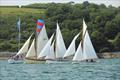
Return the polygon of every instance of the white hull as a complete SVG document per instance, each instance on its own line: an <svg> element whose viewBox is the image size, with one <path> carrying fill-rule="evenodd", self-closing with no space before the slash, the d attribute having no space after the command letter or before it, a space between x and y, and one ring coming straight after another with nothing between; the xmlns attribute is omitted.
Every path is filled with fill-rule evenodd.
<svg viewBox="0 0 120 80"><path fill-rule="evenodd" d="M58 61L46 60L46 63L50 64L51 63L58 63Z"/></svg>
<svg viewBox="0 0 120 80"><path fill-rule="evenodd" d="M8 62L10 64L20 64L24 62L23 60L19 60L9 59Z"/></svg>

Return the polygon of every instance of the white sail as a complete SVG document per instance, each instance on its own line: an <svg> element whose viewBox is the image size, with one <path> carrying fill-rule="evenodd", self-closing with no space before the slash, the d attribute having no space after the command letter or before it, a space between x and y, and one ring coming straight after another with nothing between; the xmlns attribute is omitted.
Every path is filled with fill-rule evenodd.
<svg viewBox="0 0 120 80"><path fill-rule="evenodd" d="M83 34L82 38L84 38L86 30L87 30L87 26L83 18L83 32L82 36Z"/></svg>
<svg viewBox="0 0 120 80"><path fill-rule="evenodd" d="M94 59L98 58L94 49L91 41L87 30L86 32L83 43L83 52L85 61L87 59Z"/></svg>
<svg viewBox="0 0 120 80"><path fill-rule="evenodd" d="M29 49L27 55L26 53L26 58L31 58L36 57L35 44L35 39L34 39Z"/></svg>
<svg viewBox="0 0 120 80"><path fill-rule="evenodd" d="M51 46L50 51L50 53L44 58L47 59L55 59L55 58L54 45L55 41L54 40Z"/></svg>
<svg viewBox="0 0 120 80"><path fill-rule="evenodd" d="M38 59L46 56L50 53L51 44L54 34L53 34L49 40L44 47L38 56Z"/></svg>
<svg viewBox="0 0 120 80"><path fill-rule="evenodd" d="M79 32L74 38L71 43L66 52L65 53L64 58L75 54L75 41L80 34Z"/></svg>
<svg viewBox="0 0 120 80"><path fill-rule="evenodd" d="M37 47L37 56L38 56L44 47L45 45L48 41L48 38L45 27L44 25L41 31L38 36L37 41L37 45L36 43Z"/></svg>
<svg viewBox="0 0 120 80"><path fill-rule="evenodd" d="M24 44L17 54L15 56L23 54L26 54L27 53L30 42L30 40L33 34L32 34Z"/></svg>
<svg viewBox="0 0 120 80"><path fill-rule="evenodd" d="M82 61L83 59L83 53L81 45L81 41L80 43L75 54L73 58L73 61Z"/></svg>
<svg viewBox="0 0 120 80"><path fill-rule="evenodd" d="M64 55L66 51L65 43L64 43L62 35L59 27L58 22L57 24L56 37L56 44L55 48L56 46L55 52L56 50L56 58L62 58Z"/></svg>

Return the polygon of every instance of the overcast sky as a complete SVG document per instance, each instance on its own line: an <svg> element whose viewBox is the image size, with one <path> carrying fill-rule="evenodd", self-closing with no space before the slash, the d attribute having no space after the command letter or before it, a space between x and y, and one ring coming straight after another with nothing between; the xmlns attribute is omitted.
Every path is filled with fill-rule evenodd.
<svg viewBox="0 0 120 80"><path fill-rule="evenodd" d="M72 1L74 1L76 3L81 3L85 1L88 1L93 3L100 4L102 3L108 6L109 5L115 6L116 7L120 6L120 0L0 0L0 6L6 6L19 5L25 5L35 3L48 3L52 2L59 3L66 3Z"/></svg>

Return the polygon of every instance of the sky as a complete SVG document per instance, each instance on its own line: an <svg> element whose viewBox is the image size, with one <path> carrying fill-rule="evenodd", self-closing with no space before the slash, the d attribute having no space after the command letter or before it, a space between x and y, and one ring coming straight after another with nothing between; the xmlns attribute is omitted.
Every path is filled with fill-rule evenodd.
<svg viewBox="0 0 120 80"><path fill-rule="evenodd" d="M116 7L120 6L120 0L0 0L0 6L11 6L22 5L26 5L36 3L48 3L52 2L59 3L66 3L72 1L74 1L76 3L83 3L85 1L89 1L90 3L101 4L105 4L106 6L111 5Z"/></svg>

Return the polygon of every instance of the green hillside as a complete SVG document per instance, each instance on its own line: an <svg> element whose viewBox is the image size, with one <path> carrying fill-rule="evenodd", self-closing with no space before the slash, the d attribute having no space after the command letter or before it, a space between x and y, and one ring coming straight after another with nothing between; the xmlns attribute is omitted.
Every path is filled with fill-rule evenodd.
<svg viewBox="0 0 120 80"><path fill-rule="evenodd" d="M25 14L29 13L27 14L32 13L37 14L44 13L44 9L39 10L39 9L25 8L16 8L14 7L10 8L0 7L1 15L14 14L12 15L16 14L20 14L21 15Z"/></svg>
<svg viewBox="0 0 120 80"><path fill-rule="evenodd" d="M23 44L30 34L34 31L35 21L43 15L45 11L44 9L39 9L25 8L9 7L0 7L0 26L1 24L0 29L0 51L17 51L18 46L17 42L18 44L18 39L17 41L18 36L18 32L16 26L17 26L16 22L17 23L19 16L21 19L21 36L22 38L21 43L22 41L21 45Z"/></svg>
<svg viewBox="0 0 120 80"><path fill-rule="evenodd" d="M34 4L26 6L21 7L23 8L11 7L0 7L0 51L17 51L17 42L18 44L17 37L18 33L16 27L16 21L17 23L19 16L21 19L21 36L22 40L20 41L22 42L21 46L29 36L34 30L36 25L36 20L40 18L45 20L46 27L48 35L49 36L51 36L52 33L55 32L56 26L56 22L58 21L60 25L60 26L66 46L68 47L73 38L82 28L82 22L83 18L85 19L86 23L88 26L88 30L90 34L91 39L96 51L98 52L111 51L120 51L120 7L116 8L112 6L106 7L104 4L98 5L92 3L86 2L82 3L84 4L77 4L69 3L63 4L57 3L59 4L54 3L44 4ZM78 45L80 41L80 39L78 39L76 43L78 47Z"/></svg>

